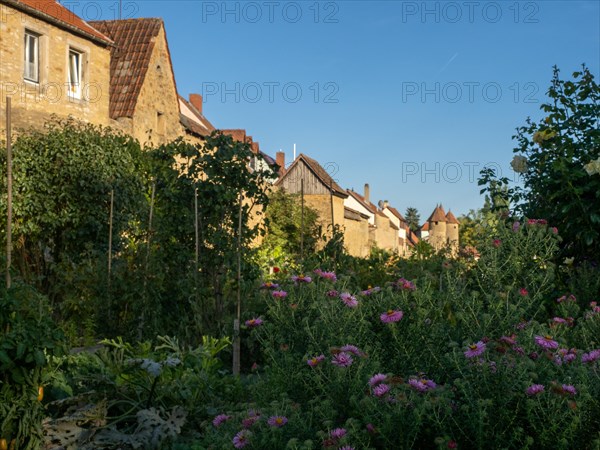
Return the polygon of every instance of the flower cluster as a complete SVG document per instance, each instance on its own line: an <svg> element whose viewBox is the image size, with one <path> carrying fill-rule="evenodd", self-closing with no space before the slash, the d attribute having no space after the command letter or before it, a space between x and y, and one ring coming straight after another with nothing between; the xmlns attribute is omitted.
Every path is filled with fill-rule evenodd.
<svg viewBox="0 0 600 450"><path fill-rule="evenodd" d="M242 426L247 429L252 427L255 423L259 421L261 416L260 412L254 410L250 410L247 417L242 420Z"/></svg>
<svg viewBox="0 0 600 450"><path fill-rule="evenodd" d="M546 219L528 219L527 221L527 225L547 225L547 223L548 223Z"/></svg>
<svg viewBox="0 0 600 450"><path fill-rule="evenodd" d="M561 365L564 363L570 363L576 360L577 356L577 350L573 348L569 349L559 349L554 356L554 361L557 365Z"/></svg>
<svg viewBox="0 0 600 450"><path fill-rule="evenodd" d="M270 282L264 282L260 287L261 289L265 289L269 290L273 289L279 289L280 285L276 283Z"/></svg>
<svg viewBox="0 0 600 450"><path fill-rule="evenodd" d="M287 297L287 292L283 290L276 290L272 291L272 296L277 299L281 299Z"/></svg>
<svg viewBox="0 0 600 450"><path fill-rule="evenodd" d="M393 286L400 290L413 291L417 288L416 287L414 283L404 278L399 278L398 280L392 283Z"/></svg>
<svg viewBox="0 0 600 450"><path fill-rule="evenodd" d="M213 426L217 428L223 424L225 422L231 419L231 416L229 415L223 414L219 414L214 418L212 422Z"/></svg>
<svg viewBox="0 0 600 450"><path fill-rule="evenodd" d="M559 297L556 301L557 303L576 302L576 298L573 294L569 294L568 296L566 295Z"/></svg>
<svg viewBox="0 0 600 450"><path fill-rule="evenodd" d="M348 367L352 365L354 361L353 356L366 357L365 353L357 347L353 345L348 344L338 348L334 348L331 350L332 354L332 358L331 363L338 367Z"/></svg>
<svg viewBox="0 0 600 450"><path fill-rule="evenodd" d="M600 359L600 349L595 349L597 350L593 350L588 353L583 353L581 359L582 363L592 363Z"/></svg>
<svg viewBox="0 0 600 450"><path fill-rule="evenodd" d="M368 296L381 291L381 288L377 286L375 287L370 287L367 289L360 292L361 295L364 296Z"/></svg>

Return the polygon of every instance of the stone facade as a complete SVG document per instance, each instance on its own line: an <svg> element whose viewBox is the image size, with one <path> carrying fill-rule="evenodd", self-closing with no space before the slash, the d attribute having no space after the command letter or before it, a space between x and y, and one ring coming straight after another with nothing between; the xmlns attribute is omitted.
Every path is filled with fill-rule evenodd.
<svg viewBox="0 0 600 450"><path fill-rule="evenodd" d="M362 214L349 208L345 208L344 227L344 242L346 249L350 255L358 257L366 257L370 254L371 247L369 239L369 229L368 216Z"/></svg>
<svg viewBox="0 0 600 450"><path fill-rule="evenodd" d="M11 96L13 128L41 128L53 113L62 118L71 115L80 120L103 125L109 125L110 39L97 36L83 29L78 31L76 27L51 16L36 16L35 10L22 10L0 1L0 118L3 127L5 122L6 96ZM69 84L70 52L78 54L76 68L79 81L77 86ZM57 4L53 15L72 14ZM26 69L26 50L36 62ZM26 46L26 34L33 38Z"/></svg>

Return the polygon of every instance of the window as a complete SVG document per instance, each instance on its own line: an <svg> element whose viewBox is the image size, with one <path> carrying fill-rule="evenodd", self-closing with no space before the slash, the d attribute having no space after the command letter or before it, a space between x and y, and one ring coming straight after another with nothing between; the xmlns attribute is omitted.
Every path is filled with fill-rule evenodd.
<svg viewBox="0 0 600 450"><path fill-rule="evenodd" d="M82 68L82 63L83 55L82 53L72 49L69 49L68 62L68 74L69 96L76 99L81 99Z"/></svg>
<svg viewBox="0 0 600 450"><path fill-rule="evenodd" d="M157 133L160 137L164 137L166 134L166 123L164 114L161 112L157 112Z"/></svg>
<svg viewBox="0 0 600 450"><path fill-rule="evenodd" d="M35 82L39 82L39 35L28 30L25 30L24 41L24 79Z"/></svg>

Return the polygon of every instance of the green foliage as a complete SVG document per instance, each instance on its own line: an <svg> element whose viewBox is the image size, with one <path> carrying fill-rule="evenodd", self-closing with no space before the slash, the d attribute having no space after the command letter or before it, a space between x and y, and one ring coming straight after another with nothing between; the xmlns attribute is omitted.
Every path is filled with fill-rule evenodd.
<svg viewBox="0 0 600 450"><path fill-rule="evenodd" d="M600 88L589 69L584 65L580 71L573 73L573 80L561 80L559 70L555 67L550 87L548 91L549 102L540 105L546 118L536 123L528 119L525 126L519 127L514 138L517 142L513 164L522 174L524 189L513 192L512 201L521 203L519 209L526 217L544 218L558 228L565 241L563 255L596 260L600 250L600 172L596 166L600 156Z"/></svg>
<svg viewBox="0 0 600 450"><path fill-rule="evenodd" d="M17 286L0 296L0 437L9 441L15 440L16 448L27 450L38 449L43 438L41 424L44 414L39 391L47 381L47 358L62 353L62 335L52 320L48 300L28 287Z"/></svg>
<svg viewBox="0 0 600 450"><path fill-rule="evenodd" d="M420 225L420 215L417 209L413 207L407 207L405 214L405 218L411 231L415 232L415 233L419 231Z"/></svg>
<svg viewBox="0 0 600 450"><path fill-rule="evenodd" d="M297 259L304 255L309 255L315 252L319 237L318 215L316 211L305 204L303 206L299 195L289 194L282 190L275 190L270 196L268 208L266 212L267 230L262 246L268 255L272 255L273 265L283 265L276 260L281 260L281 255L285 255L290 258Z"/></svg>

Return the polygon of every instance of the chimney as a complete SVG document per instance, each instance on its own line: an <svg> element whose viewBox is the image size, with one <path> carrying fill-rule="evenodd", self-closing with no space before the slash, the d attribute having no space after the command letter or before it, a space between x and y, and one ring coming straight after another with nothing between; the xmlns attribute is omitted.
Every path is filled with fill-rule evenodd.
<svg viewBox="0 0 600 450"><path fill-rule="evenodd" d="M370 192L369 185L368 183L365 183L364 188L364 198L365 202L369 203L369 196Z"/></svg>
<svg viewBox="0 0 600 450"><path fill-rule="evenodd" d="M383 209L386 209L387 208L389 204L388 200L384 200L383 205Z"/></svg>
<svg viewBox="0 0 600 450"><path fill-rule="evenodd" d="M276 163L279 167L279 176L282 176L285 172L285 153L281 151L280 151L276 153Z"/></svg>
<svg viewBox="0 0 600 450"><path fill-rule="evenodd" d="M199 94L190 94L189 96L189 100L192 105L197 109L200 114L202 114L202 110L203 102L202 96Z"/></svg>

